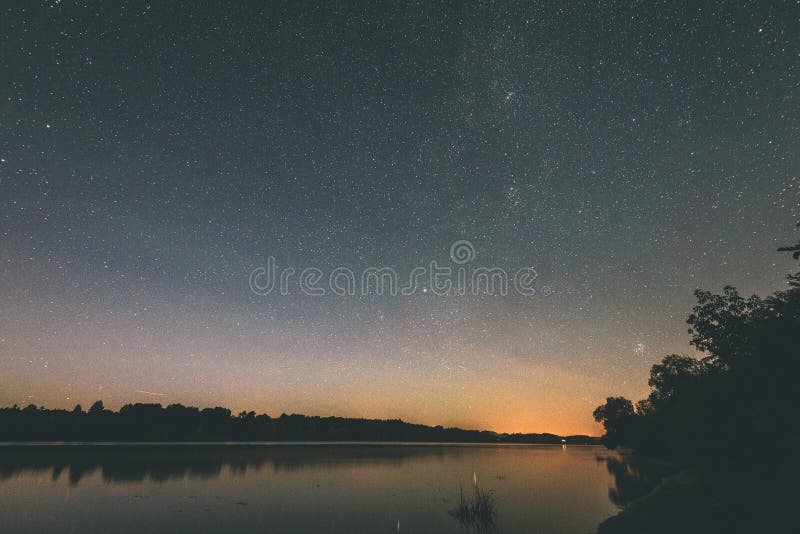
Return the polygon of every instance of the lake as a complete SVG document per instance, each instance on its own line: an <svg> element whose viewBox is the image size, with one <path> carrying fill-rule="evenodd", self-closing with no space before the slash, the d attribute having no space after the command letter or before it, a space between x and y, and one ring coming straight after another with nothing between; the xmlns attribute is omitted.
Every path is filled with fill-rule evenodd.
<svg viewBox="0 0 800 534"><path fill-rule="evenodd" d="M616 513L625 503L649 490L656 480L636 459L593 446L405 444L220 444L128 445L0 445L0 524L4 533L96 532L192 532L451 533L468 532L585 534L593 532L599 522ZM492 509L489 514L470 516L458 512L462 493L468 506L477 487Z"/></svg>

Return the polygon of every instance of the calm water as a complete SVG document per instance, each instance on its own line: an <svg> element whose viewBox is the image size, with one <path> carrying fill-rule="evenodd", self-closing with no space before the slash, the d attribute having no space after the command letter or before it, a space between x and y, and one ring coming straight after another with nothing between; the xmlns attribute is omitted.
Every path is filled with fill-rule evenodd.
<svg viewBox="0 0 800 534"><path fill-rule="evenodd" d="M589 534L603 520L653 485L631 458L621 457L602 448L589 446L377 445L351 444L327 445L273 445L187 445L0 446L0 530L5 533L94 532L198 532L449 533L468 532ZM461 522L450 513L458 502L460 487L470 496L475 482L482 491L493 492L496 522Z"/></svg>

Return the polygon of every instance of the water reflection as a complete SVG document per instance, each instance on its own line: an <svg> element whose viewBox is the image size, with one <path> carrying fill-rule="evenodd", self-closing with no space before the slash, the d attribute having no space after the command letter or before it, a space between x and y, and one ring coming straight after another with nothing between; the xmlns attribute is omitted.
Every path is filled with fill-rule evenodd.
<svg viewBox="0 0 800 534"><path fill-rule="evenodd" d="M655 481L637 458L621 456L598 447L503 445L418 445L320 444L219 445L0 446L0 522L4 532L103 531L139 533L143 516L149 519L149 530L207 532L250 531L348 533L352 532L521 533L587 533Z"/></svg>
<svg viewBox="0 0 800 534"><path fill-rule="evenodd" d="M86 476L98 471L105 482L167 481L172 479L195 478L205 479L220 477L224 471L234 474L261 470L266 467L276 472L304 469L345 469L354 465L365 467L382 465L401 467L411 459L454 457L464 454L466 447L427 445L392 445L328 444L245 445L207 444L191 446L179 445L119 445L7 446L1 448L0 481L25 472L52 471L52 479L57 480L66 473L70 484L76 485Z"/></svg>
<svg viewBox="0 0 800 534"><path fill-rule="evenodd" d="M667 464L629 454L623 455L612 455L604 454L597 457L598 461L604 463L610 475L612 475L614 484L609 487L608 494L610 501L620 507L625 507L633 501L647 495L666 476L675 471L675 468Z"/></svg>

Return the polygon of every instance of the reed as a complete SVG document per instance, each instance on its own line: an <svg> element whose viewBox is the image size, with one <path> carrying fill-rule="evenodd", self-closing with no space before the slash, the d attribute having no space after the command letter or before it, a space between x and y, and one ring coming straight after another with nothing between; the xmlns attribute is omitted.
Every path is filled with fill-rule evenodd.
<svg viewBox="0 0 800 534"><path fill-rule="evenodd" d="M497 510L495 497L492 491L483 491L475 484L471 495L465 495L462 487L460 486L459 499L455 506L449 510L449 514L453 517L463 526L479 532L490 532L494 529L497 518Z"/></svg>

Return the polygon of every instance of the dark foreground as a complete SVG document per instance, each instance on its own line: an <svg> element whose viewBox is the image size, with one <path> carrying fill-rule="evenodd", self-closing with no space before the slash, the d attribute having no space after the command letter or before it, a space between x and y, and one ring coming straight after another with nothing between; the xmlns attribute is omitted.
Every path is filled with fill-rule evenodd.
<svg viewBox="0 0 800 534"><path fill-rule="evenodd" d="M771 462L766 465L686 469L663 478L650 493L640 498L632 500L621 513L602 522L598 528L598 534L690 534L779 532L798 532L796 510L800 496L789 465Z"/></svg>

